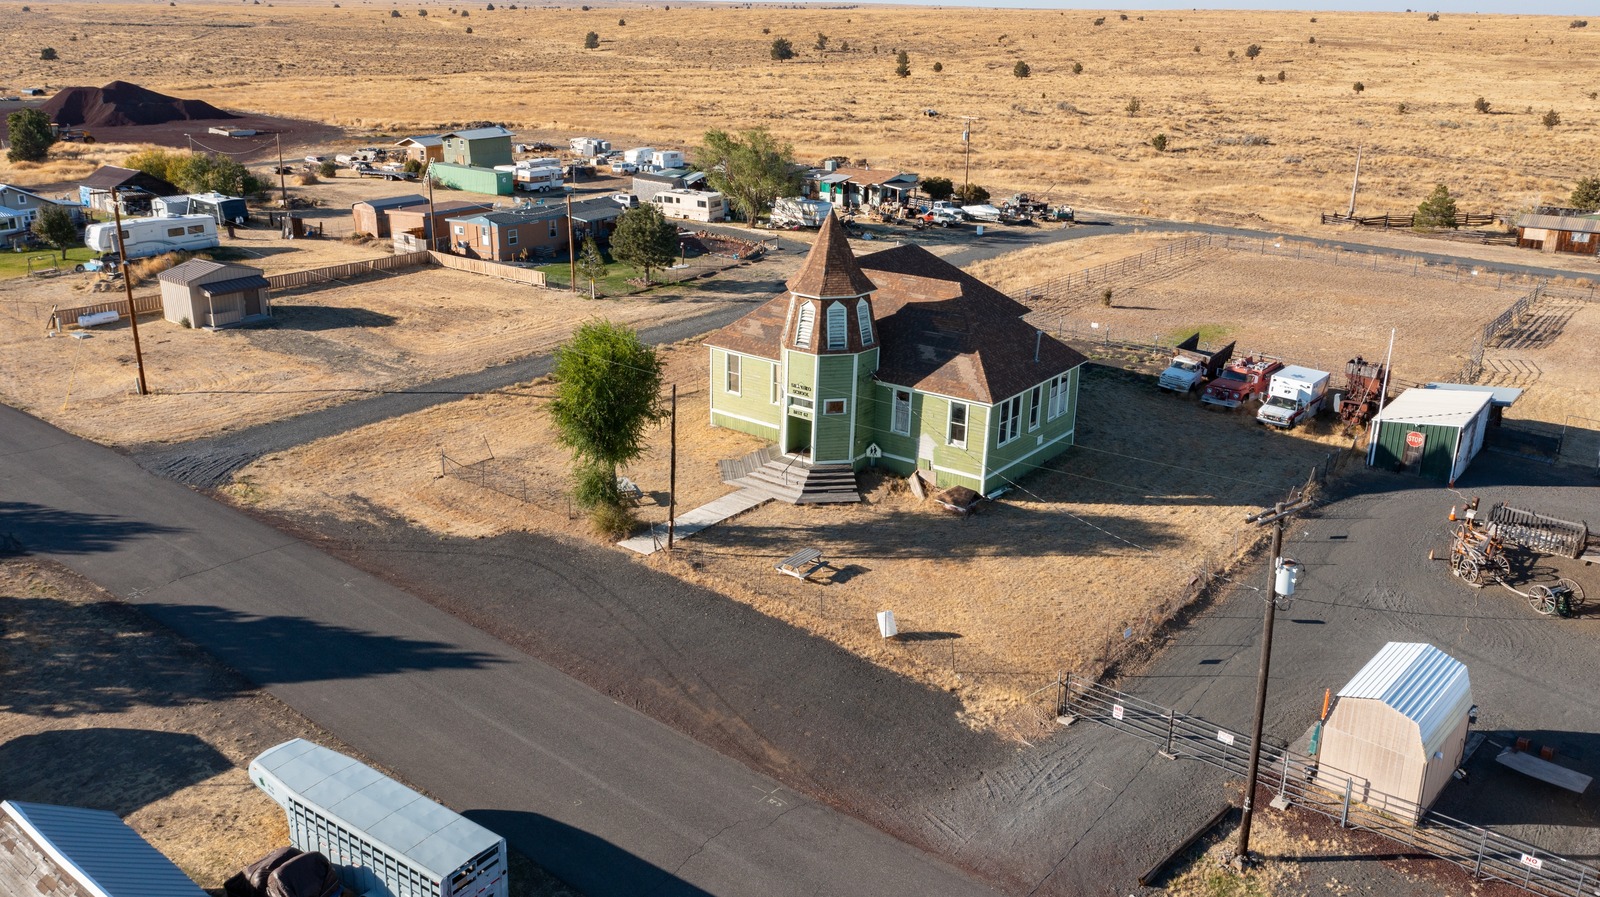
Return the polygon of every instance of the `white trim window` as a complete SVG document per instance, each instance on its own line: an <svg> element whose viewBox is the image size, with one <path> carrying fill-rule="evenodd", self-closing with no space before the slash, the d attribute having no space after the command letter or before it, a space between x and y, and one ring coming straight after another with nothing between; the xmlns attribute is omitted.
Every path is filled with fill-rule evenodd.
<svg viewBox="0 0 1600 897"><path fill-rule="evenodd" d="M1069 374L1064 373L1050 380L1049 419L1053 420L1063 415L1067 412L1069 401Z"/></svg>
<svg viewBox="0 0 1600 897"><path fill-rule="evenodd" d="M781 364L775 361L771 364L770 395L770 402L775 405L779 404L782 393L780 387L780 374Z"/></svg>
<svg viewBox="0 0 1600 897"><path fill-rule="evenodd" d="M815 307L813 303L807 302L802 304L800 308L796 330L795 344L797 348L805 349L810 348L814 326Z"/></svg>
<svg viewBox="0 0 1600 897"><path fill-rule="evenodd" d="M899 435L910 435L912 403L912 395L910 391L893 389L891 428L892 432Z"/></svg>
<svg viewBox="0 0 1600 897"><path fill-rule="evenodd" d="M485 227L480 227L478 232L480 245L486 247L491 245L491 233L489 229Z"/></svg>
<svg viewBox="0 0 1600 897"><path fill-rule="evenodd" d="M833 351L848 349L847 317L848 311L842 302L829 303L827 310L827 320L828 350Z"/></svg>
<svg viewBox="0 0 1600 897"><path fill-rule="evenodd" d="M1028 421L1028 428L1030 432L1039 429L1042 414L1043 384L1035 386L1031 391Z"/></svg>
<svg viewBox="0 0 1600 897"><path fill-rule="evenodd" d="M847 400L842 398L824 399L822 411L824 415L843 415L847 413L848 407Z"/></svg>
<svg viewBox="0 0 1600 897"><path fill-rule="evenodd" d="M519 232L517 228L513 227L507 229L507 242L508 246L513 246L517 245Z"/></svg>
<svg viewBox="0 0 1600 897"><path fill-rule="evenodd" d="M727 353L725 367L725 391L731 394L741 395L742 360L741 356L731 353Z"/></svg>
<svg viewBox="0 0 1600 897"><path fill-rule="evenodd" d="M559 236L559 221L553 217L549 222L548 232L549 238L554 239Z"/></svg>
<svg viewBox="0 0 1600 897"><path fill-rule="evenodd" d="M998 404L997 445L1002 446L1018 438L1020 432L1022 395L1017 395Z"/></svg>
<svg viewBox="0 0 1600 897"><path fill-rule="evenodd" d="M873 341L873 326L870 306L866 298L859 299L856 308L861 341L863 347L871 345Z"/></svg>
<svg viewBox="0 0 1600 897"><path fill-rule="evenodd" d="M964 402L950 401L947 425L947 443L952 446L964 448L967 442L968 416L969 412L968 405Z"/></svg>

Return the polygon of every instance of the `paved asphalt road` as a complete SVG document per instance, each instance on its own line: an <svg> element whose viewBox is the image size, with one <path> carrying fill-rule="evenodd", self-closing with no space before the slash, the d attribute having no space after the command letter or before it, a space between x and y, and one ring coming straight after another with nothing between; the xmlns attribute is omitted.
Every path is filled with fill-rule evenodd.
<svg viewBox="0 0 1600 897"><path fill-rule="evenodd" d="M0 405L0 528L34 552L59 561L133 603L378 761L405 772L415 784L500 831L522 852L589 895L944 895L993 893L943 864L843 814L813 802L586 687L440 610L170 480L151 475L128 459Z"/></svg>

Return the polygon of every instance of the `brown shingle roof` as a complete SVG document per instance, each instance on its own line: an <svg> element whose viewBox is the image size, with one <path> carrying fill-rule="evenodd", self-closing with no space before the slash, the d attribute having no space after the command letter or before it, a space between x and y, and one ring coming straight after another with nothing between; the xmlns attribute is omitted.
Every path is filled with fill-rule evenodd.
<svg viewBox="0 0 1600 897"><path fill-rule="evenodd" d="M878 381L992 405L1085 362L1084 356L1047 334L1038 338L1036 329L1020 318L1028 308L918 246L907 245L863 256L857 265L878 287L872 298L880 351ZM775 298L706 338L708 345L761 358L778 359L792 298L786 294Z"/></svg>
<svg viewBox="0 0 1600 897"><path fill-rule="evenodd" d="M862 272L849 245L842 226L834 214L829 214L819 231L818 238L798 273L786 284L794 294L815 298L839 298L859 296L874 291L875 285Z"/></svg>

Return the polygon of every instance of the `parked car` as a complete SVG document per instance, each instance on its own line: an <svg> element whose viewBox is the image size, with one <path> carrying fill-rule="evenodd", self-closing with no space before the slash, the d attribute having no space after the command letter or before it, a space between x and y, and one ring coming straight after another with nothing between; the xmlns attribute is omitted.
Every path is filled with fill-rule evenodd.
<svg viewBox="0 0 1600 897"><path fill-rule="evenodd" d="M620 192L612 195L613 200L626 208L632 208L639 206L639 199L635 194Z"/></svg>
<svg viewBox="0 0 1600 897"><path fill-rule="evenodd" d="M959 209L951 208L940 208L936 207L920 216L922 221L942 227L948 227L961 224L965 221L965 217Z"/></svg>
<svg viewBox="0 0 1600 897"><path fill-rule="evenodd" d="M309 155L305 157L305 161L312 164L319 164L326 161L325 157L320 155Z"/></svg>

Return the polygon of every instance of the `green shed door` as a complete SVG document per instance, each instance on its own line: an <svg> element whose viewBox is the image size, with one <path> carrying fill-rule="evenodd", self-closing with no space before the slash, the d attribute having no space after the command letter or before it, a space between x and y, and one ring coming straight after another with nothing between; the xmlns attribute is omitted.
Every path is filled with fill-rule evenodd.
<svg viewBox="0 0 1600 897"><path fill-rule="evenodd" d="M1381 469L1398 470L1405 461L1404 472L1415 473L1428 478L1443 481L1448 480L1453 464L1459 433L1458 428L1396 421L1383 421L1380 425L1373 465ZM1413 434L1420 434L1423 444L1419 451L1407 441L1414 439Z"/></svg>

